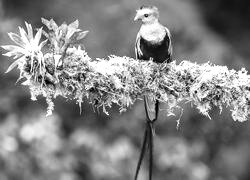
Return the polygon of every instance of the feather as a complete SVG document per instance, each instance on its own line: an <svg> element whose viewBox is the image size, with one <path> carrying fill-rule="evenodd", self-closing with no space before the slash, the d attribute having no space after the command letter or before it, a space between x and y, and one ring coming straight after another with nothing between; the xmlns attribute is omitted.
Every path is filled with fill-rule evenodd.
<svg viewBox="0 0 250 180"><path fill-rule="evenodd" d="M170 55L171 60L172 58L172 48L171 35L169 30L166 26L165 28L165 29L167 33L167 37L168 35L169 41L168 52Z"/></svg>
<svg viewBox="0 0 250 180"><path fill-rule="evenodd" d="M136 40L135 49L136 59L142 59L140 58L143 54L140 48L140 44L141 38L140 34L138 32Z"/></svg>
<svg viewBox="0 0 250 180"><path fill-rule="evenodd" d="M154 130L153 123L151 122L146 123L148 124L149 138L148 142L149 150L149 180L152 180L153 164L153 153L154 149L153 134Z"/></svg>
<svg viewBox="0 0 250 180"><path fill-rule="evenodd" d="M141 165L142 161L143 160L146 149L148 138L148 128L145 129L145 130L142 144L140 156L137 164L135 178L134 176L134 180L138 180L137 179Z"/></svg>
<svg viewBox="0 0 250 180"><path fill-rule="evenodd" d="M156 114L155 105L156 101L155 100L151 100L148 96L144 95L144 104L145 108L146 116L148 120L153 121L155 118L156 120Z"/></svg>

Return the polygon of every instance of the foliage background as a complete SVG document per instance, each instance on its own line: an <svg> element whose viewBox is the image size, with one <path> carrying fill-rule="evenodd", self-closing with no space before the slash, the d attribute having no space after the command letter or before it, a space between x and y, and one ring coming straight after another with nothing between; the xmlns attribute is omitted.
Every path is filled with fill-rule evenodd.
<svg viewBox="0 0 250 180"><path fill-rule="evenodd" d="M56 107L53 115L45 119L46 105L44 98L34 103L30 99L27 88L15 84L19 72L14 71L6 75L4 73L11 61L1 55L0 66L0 180L40 180L47 179L51 180L114 179L132 179L139 155L140 141L142 137L145 117L143 104L139 101L127 113L119 114L117 106L111 109L111 117L99 112L94 112L91 106L86 103L83 107L83 112L80 116L78 106L72 102L59 98L56 102ZM17 27L24 24L24 19L36 27L41 27L40 17L53 18L60 24L64 21L68 23L79 18L81 30L91 30L85 41L85 45L90 57L105 57L111 54L124 55L134 57L134 42L139 25L133 22L135 11L141 4L153 4L159 7L162 23L168 26L172 33L174 48L174 57L179 62L184 59L203 63L207 61L239 70L242 66L249 70L250 26L250 3L246 0L239 1L233 0L213 0L209 1L193 0L188 1L178 0L158 0L152 1L140 0L136 1L114 0L43 0L0 0L0 44L11 44L6 32L17 32ZM185 179L192 180L246 180L250 178L250 125L248 121L241 123L233 121L228 110L224 110L220 116L218 109L213 109L211 113L212 120L200 115L188 104L183 104L184 111L181 121L180 129L176 131L176 120L180 117L166 117L162 110L160 119L157 123L155 141L155 168L154 175L155 179L181 180ZM139 179L147 179L147 166L145 165Z"/></svg>

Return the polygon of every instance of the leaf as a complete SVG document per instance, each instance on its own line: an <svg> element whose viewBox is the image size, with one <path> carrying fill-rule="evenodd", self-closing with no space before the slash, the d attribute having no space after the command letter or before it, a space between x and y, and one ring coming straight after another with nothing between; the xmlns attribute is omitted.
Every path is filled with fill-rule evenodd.
<svg viewBox="0 0 250 180"><path fill-rule="evenodd" d="M58 26L52 18L50 21L44 18L41 18L43 24L46 25L49 30L51 30L56 31L58 28Z"/></svg>
<svg viewBox="0 0 250 180"><path fill-rule="evenodd" d="M23 73L24 75L24 71L22 70L20 70L20 73L18 78L16 82L14 83L16 84L21 81L24 77Z"/></svg>
<svg viewBox="0 0 250 180"><path fill-rule="evenodd" d="M20 57L24 55L25 54L17 52L13 58L14 59L20 58Z"/></svg>
<svg viewBox="0 0 250 180"><path fill-rule="evenodd" d="M42 41L39 46L40 49L42 49L47 42L49 40L47 39L43 41Z"/></svg>
<svg viewBox="0 0 250 180"><path fill-rule="evenodd" d="M64 22L59 28L59 32L58 37L59 39L58 40L62 39L60 38L65 38L67 34L68 28L67 24Z"/></svg>
<svg viewBox="0 0 250 180"><path fill-rule="evenodd" d="M67 31L66 39L70 39L76 31L76 29L74 28L68 28L68 33Z"/></svg>
<svg viewBox="0 0 250 180"><path fill-rule="evenodd" d="M61 56L62 55L54 55L55 66L55 70L56 69L59 63Z"/></svg>
<svg viewBox="0 0 250 180"><path fill-rule="evenodd" d="M77 20L68 25L68 27L77 29L79 26L79 21Z"/></svg>
<svg viewBox="0 0 250 180"><path fill-rule="evenodd" d="M88 31L82 31L84 32L79 32L76 38L77 41L78 39L78 41L84 38L85 38L85 36L90 32Z"/></svg>
<svg viewBox="0 0 250 180"><path fill-rule="evenodd" d="M8 52L4 54L1 54L8 57L14 56L14 60L15 59L19 57L25 55L23 53L10 51L11 52Z"/></svg>
<svg viewBox="0 0 250 180"><path fill-rule="evenodd" d="M29 44L29 41L28 36L24 29L22 27L18 27L19 29L22 41L26 44L25 45Z"/></svg>
<svg viewBox="0 0 250 180"><path fill-rule="evenodd" d="M22 48L18 46L12 45L7 45L5 46L1 46L2 48L8 51L10 51L2 55L10 57L12 56L16 56L13 58L15 59L25 54L26 51Z"/></svg>
<svg viewBox="0 0 250 180"><path fill-rule="evenodd" d="M30 79L28 79L22 83L21 84L25 86L30 86L31 84L31 83Z"/></svg>
<svg viewBox="0 0 250 180"><path fill-rule="evenodd" d="M2 47L2 48L8 51L15 51L20 48L19 46L11 45L5 45L0 47Z"/></svg>
<svg viewBox="0 0 250 180"><path fill-rule="evenodd" d="M21 37L18 35L14 33L10 33L12 32L8 33L8 35L13 42L14 42L18 45L22 47L25 47L25 43L23 42Z"/></svg>
<svg viewBox="0 0 250 180"><path fill-rule="evenodd" d="M50 21L44 18L41 18L42 23L46 26L47 26L48 29L50 29Z"/></svg>
<svg viewBox="0 0 250 180"><path fill-rule="evenodd" d="M36 34L34 40L34 45L38 45L41 38L42 32L42 28L40 28Z"/></svg>
<svg viewBox="0 0 250 180"><path fill-rule="evenodd" d="M52 18L50 21L50 25L52 30L55 31L58 29L58 25L56 23Z"/></svg>
<svg viewBox="0 0 250 180"><path fill-rule="evenodd" d="M29 40L33 39L33 30L31 24L28 24L26 21L25 24L27 29L28 35Z"/></svg>
<svg viewBox="0 0 250 180"><path fill-rule="evenodd" d="M7 73L14 69L20 62L24 60L23 58L19 58L19 59L15 61L10 65L5 73Z"/></svg>
<svg viewBox="0 0 250 180"><path fill-rule="evenodd" d="M43 30L42 29L42 33L48 40L50 38L48 33Z"/></svg>

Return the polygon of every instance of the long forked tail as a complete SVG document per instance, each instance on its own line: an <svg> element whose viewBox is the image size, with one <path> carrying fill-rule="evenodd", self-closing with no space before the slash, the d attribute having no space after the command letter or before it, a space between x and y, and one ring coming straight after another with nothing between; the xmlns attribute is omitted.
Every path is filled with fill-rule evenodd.
<svg viewBox="0 0 250 180"><path fill-rule="evenodd" d="M136 173L134 179L134 180L138 180L137 179L141 165L142 161L143 160L146 149L147 142L148 136L148 128L145 128L144 136L142 145L139 159L137 164Z"/></svg>
<svg viewBox="0 0 250 180"><path fill-rule="evenodd" d="M152 123L147 123L148 125L148 131L150 132L149 135L149 141L148 139L149 143L148 141L149 151L149 180L153 179L152 178L153 168L153 153L154 147L153 138L154 128Z"/></svg>
<svg viewBox="0 0 250 180"><path fill-rule="evenodd" d="M144 96L144 104L146 115L146 124L143 141L142 145L139 159L137 165L136 172L134 180L137 180L140 169L145 153L147 146L149 150L149 180L152 180L153 164L153 152L154 142L153 144L154 128L153 123L157 120L158 116L159 107L159 103L158 99L154 104L154 111L155 115L154 118L150 118L150 108L148 102L148 100L146 96Z"/></svg>

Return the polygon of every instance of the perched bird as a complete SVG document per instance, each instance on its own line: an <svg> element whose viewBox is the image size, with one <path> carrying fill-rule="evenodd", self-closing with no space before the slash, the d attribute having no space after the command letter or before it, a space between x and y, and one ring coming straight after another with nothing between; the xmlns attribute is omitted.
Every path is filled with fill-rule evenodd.
<svg viewBox="0 0 250 180"><path fill-rule="evenodd" d="M152 59L154 62L161 63L165 61L169 62L171 61L172 51L171 38L170 33L167 27L164 27L159 21L159 12L157 7L153 6L141 6L137 11L136 15L134 19L135 21L139 21L139 19L142 23L141 27L137 35L135 47L136 58L146 60Z"/></svg>
<svg viewBox="0 0 250 180"><path fill-rule="evenodd" d="M159 21L159 12L157 7L153 6L142 6L136 11L136 15L133 21L141 21L142 23L136 39L135 49L136 59L147 60L152 60L153 62L160 63L166 62L168 63L172 61L172 49L171 38L170 33L167 27L163 26ZM142 161L147 147L148 147L149 151L149 180L153 179L152 178L153 158L153 146L154 122L158 119L159 104L158 100L154 101L150 100L145 94L144 99L144 103L146 114L146 126L140 155L136 170L135 179L136 180L138 176Z"/></svg>

